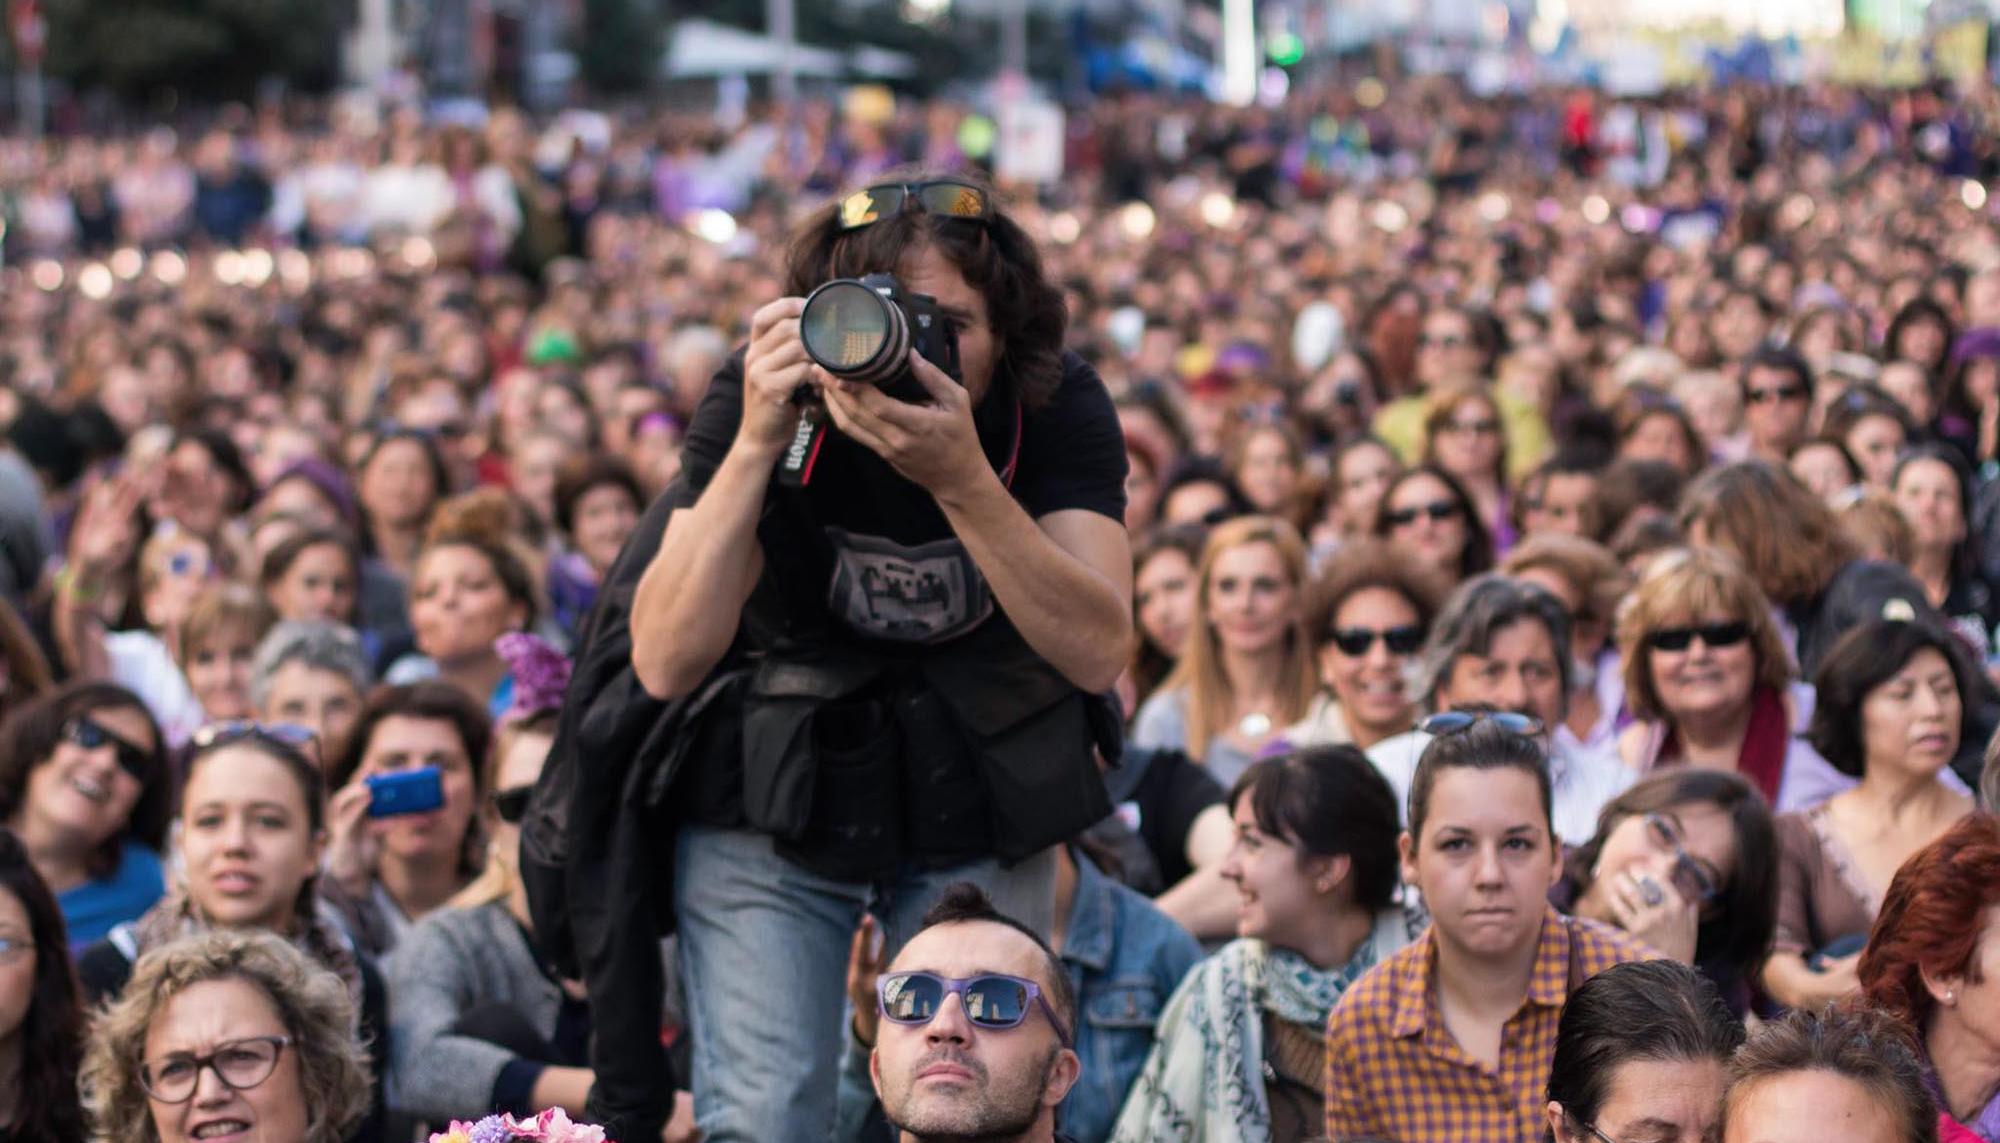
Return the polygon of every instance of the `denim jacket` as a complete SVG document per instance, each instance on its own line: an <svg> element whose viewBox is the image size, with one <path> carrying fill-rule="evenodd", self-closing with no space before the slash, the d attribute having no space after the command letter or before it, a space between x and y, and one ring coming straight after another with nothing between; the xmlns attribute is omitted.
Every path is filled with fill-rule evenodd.
<svg viewBox="0 0 2000 1143"><path fill-rule="evenodd" d="M1086 858L1072 851L1079 873L1061 958L1076 994L1079 1008L1074 1047L1081 1061L1081 1076L1058 1111L1058 1130L1080 1143L1104 1143L1152 1047L1157 1016L1184 976L1203 958L1198 941L1144 897L1097 870ZM874 1111L867 1053L849 1035L844 1049L837 1137L843 1143L876 1143L896 1136L869 1132L867 1123L881 1124Z"/></svg>

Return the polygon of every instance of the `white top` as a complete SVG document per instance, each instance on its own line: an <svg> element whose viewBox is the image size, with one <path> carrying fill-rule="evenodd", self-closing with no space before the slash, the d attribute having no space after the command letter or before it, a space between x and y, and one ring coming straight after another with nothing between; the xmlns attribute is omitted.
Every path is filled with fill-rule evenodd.
<svg viewBox="0 0 2000 1143"><path fill-rule="evenodd" d="M103 641L109 662L109 680L136 693L159 724L169 749L183 745L206 721L202 708L164 643L149 630L107 632Z"/></svg>

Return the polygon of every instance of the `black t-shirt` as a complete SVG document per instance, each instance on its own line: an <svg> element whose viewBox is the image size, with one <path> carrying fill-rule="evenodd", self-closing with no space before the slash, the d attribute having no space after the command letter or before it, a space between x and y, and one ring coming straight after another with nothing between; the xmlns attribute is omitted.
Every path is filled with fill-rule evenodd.
<svg viewBox="0 0 2000 1143"><path fill-rule="evenodd" d="M830 423L810 480L797 496L805 511L784 516L775 525L788 551L765 551L766 574L790 580L793 607L815 606L865 641L894 645L935 644L964 635L1000 615L989 589L932 497L862 445L843 436ZM1075 353L1064 353L1062 385L1044 406L1026 409L997 385L974 413L981 441L992 467L1008 477L1008 488L1030 517L1078 508L1123 521L1126 465L1122 431L1108 393L1095 371ZM733 442L742 415L743 357L741 350L716 375L693 417L684 442L683 473L696 496L706 487ZM759 532L768 539L774 521Z"/></svg>
<svg viewBox="0 0 2000 1143"><path fill-rule="evenodd" d="M1118 767L1107 774L1107 784L1114 807L1113 816L1090 832L1125 857L1128 874L1136 873L1146 862L1132 860L1120 837L1136 839L1150 862L1157 884L1148 876L1143 883L1127 878L1132 887L1153 896L1172 887L1193 871L1186 857L1187 839L1196 818L1211 806L1222 804L1226 793L1207 770L1177 749L1140 750L1128 747Z"/></svg>

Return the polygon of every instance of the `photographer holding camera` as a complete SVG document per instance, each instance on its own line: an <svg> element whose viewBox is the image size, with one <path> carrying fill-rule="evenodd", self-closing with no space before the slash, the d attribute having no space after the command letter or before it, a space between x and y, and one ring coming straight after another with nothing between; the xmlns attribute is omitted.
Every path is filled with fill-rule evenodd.
<svg viewBox="0 0 2000 1143"><path fill-rule="evenodd" d="M715 377L685 438L685 487L631 602L631 666L645 692L684 713L675 767L674 906L693 1041L697 1119L707 1139L773 1141L821 1136L833 1119L847 944L864 909L883 918L892 953L946 883L973 880L1005 911L1046 932L1052 920L1052 846L1109 813L1092 746L1116 756L1116 718L1102 702L1126 661L1132 636L1122 434L1106 389L1090 366L1062 348L1066 309L1031 240L981 184L956 177L871 185L814 214L793 241L783 297L755 313L748 347Z"/></svg>

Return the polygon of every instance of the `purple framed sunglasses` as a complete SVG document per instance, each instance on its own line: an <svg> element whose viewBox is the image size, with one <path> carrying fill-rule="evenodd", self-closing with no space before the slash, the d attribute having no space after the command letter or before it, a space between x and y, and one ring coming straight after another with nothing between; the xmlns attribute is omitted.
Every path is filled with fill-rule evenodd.
<svg viewBox="0 0 2000 1143"><path fill-rule="evenodd" d="M903 1026L925 1026L934 1018L948 995L958 995L967 1019L980 1028L998 1030L1010 1029L1023 1024L1032 1006L1038 1004L1064 1047L1071 1047L1071 1038L1036 982L1004 974L988 973L961 979L946 978L929 972L914 971L885 974L877 979L877 993L882 1018Z"/></svg>

